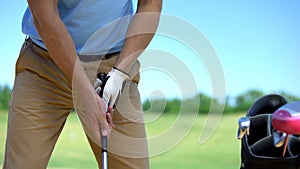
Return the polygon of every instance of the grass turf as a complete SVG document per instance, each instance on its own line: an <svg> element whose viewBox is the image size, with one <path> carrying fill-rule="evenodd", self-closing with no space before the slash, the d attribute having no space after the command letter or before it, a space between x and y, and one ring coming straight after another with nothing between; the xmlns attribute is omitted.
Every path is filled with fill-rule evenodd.
<svg viewBox="0 0 300 169"><path fill-rule="evenodd" d="M150 157L150 164L152 169L179 169L183 168L194 169L202 168L215 169L235 169L239 168L240 156L240 142L236 139L237 123L237 119L244 114L230 114L223 116L218 127L211 137L206 142L202 144L199 143L199 138L206 116L202 115L198 116L190 131L186 135L181 137L182 140L175 144L167 151L162 151ZM64 169L68 168L77 169L81 168L90 169L98 168L88 144L80 123L77 117L76 113L71 113L56 146L48 165L48 169ZM169 127L175 124L176 115L164 115L151 122L148 122L146 126L149 139L160 137L171 128ZM0 166L2 166L4 153L7 119L7 111L0 111ZM180 134L180 130L184 130L187 126L189 122L177 124L176 131L172 134ZM146 119L155 119L156 114L146 114ZM162 146L154 143L150 145L150 152L157 147ZM172 142L173 137L164 138L165 143Z"/></svg>

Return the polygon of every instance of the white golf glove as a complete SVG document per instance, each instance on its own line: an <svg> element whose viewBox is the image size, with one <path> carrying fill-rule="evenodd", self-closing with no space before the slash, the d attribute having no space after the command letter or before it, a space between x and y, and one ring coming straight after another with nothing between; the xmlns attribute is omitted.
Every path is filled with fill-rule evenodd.
<svg viewBox="0 0 300 169"><path fill-rule="evenodd" d="M102 98L103 98L107 106L113 106L114 109L116 105L115 105L124 87L126 78L127 79L131 77L126 73L119 69L115 67L113 67L111 71L107 74L106 81L105 86L104 84L103 94Z"/></svg>

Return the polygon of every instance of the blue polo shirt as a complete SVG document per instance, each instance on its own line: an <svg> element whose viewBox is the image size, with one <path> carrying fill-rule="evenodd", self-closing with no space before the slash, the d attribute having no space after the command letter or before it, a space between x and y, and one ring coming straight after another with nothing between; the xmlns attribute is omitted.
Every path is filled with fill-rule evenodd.
<svg viewBox="0 0 300 169"><path fill-rule="evenodd" d="M66 26L75 44L76 48L78 54L90 55L111 53L121 51L129 24L133 13L133 6L131 0L59 0L58 5L59 15ZM24 34L29 35L34 42L40 46L46 49L45 45L38 34L33 22L33 17L29 8L27 8L23 17L22 24L22 30Z"/></svg>

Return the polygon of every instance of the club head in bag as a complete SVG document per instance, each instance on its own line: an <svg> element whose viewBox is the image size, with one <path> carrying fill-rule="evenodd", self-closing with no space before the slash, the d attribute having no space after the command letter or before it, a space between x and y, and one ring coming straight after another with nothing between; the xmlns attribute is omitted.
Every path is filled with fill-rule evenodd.
<svg viewBox="0 0 300 169"><path fill-rule="evenodd" d="M241 117L240 119L239 117L238 124L239 126L237 135L237 139L242 139L246 134L249 135L250 121L249 117Z"/></svg>
<svg viewBox="0 0 300 169"><path fill-rule="evenodd" d="M300 134L300 101L296 101L287 104L281 107L277 110L274 113L272 117L272 126L278 131L287 133L287 135L284 142L284 147L282 155L284 157L289 139L289 135L292 134L296 134L294 135Z"/></svg>
<svg viewBox="0 0 300 169"><path fill-rule="evenodd" d="M240 169L300 169L300 137L296 135L290 136L290 139L287 150L286 155L282 157L283 146L287 135L273 127L272 122L272 117L275 112L280 108L289 103L283 96L275 94L271 94L269 95L265 95L255 101L247 111L246 115L250 120L249 135L245 134L241 139L241 162ZM277 146L282 145L279 147L274 146L274 142Z"/></svg>
<svg viewBox="0 0 300 169"><path fill-rule="evenodd" d="M288 133L289 134L300 134L300 101L296 101L287 104L281 107L273 114L272 119L272 124L275 129L279 131Z"/></svg>
<svg viewBox="0 0 300 169"><path fill-rule="evenodd" d="M287 135L285 132L281 132L276 130L274 130L272 136L273 134L273 143L275 147L282 147L280 146L284 145L285 140Z"/></svg>

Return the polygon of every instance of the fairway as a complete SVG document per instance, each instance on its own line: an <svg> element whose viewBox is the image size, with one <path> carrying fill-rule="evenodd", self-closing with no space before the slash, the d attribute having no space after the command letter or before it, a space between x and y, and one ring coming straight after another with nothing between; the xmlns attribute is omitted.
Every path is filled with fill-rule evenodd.
<svg viewBox="0 0 300 169"><path fill-rule="evenodd" d="M158 153L151 157L150 161L151 165L151 169L180 169L184 168L189 169L238 169L240 160L240 142L236 139L237 123L237 119L243 114L230 114L228 115L224 115L217 129L209 139L205 143L201 144L199 142L199 138L206 116L200 115L192 126L192 129L184 136L182 136L182 140L166 151ZM97 165L88 144L76 114L72 112L68 119L65 127L58 141L48 166L49 169L92 169L97 168ZM176 115L163 115L150 122L147 122L147 132L150 139L161 135L173 125L176 119ZM0 166L2 166L5 143L6 126L7 116L5 111L0 111ZM150 144L150 153L152 148L155 149L161 145ZM178 131L186 127L185 123L180 123ZM153 119L154 114L146 114L146 119ZM165 142L172 141L173 138L165 138ZM177 132L174 133L176 136Z"/></svg>

